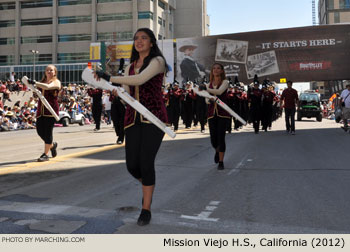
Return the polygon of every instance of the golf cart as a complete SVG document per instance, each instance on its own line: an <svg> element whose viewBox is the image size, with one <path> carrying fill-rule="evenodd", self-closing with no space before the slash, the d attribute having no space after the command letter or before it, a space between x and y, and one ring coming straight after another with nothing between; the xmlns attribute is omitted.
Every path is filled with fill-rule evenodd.
<svg viewBox="0 0 350 252"><path fill-rule="evenodd" d="M322 113L320 99L319 94L314 91L306 91L302 93L301 93L299 97L299 107L297 113L297 121L301 121L303 117L305 117L310 118L315 117L317 121L321 122L322 120Z"/></svg>

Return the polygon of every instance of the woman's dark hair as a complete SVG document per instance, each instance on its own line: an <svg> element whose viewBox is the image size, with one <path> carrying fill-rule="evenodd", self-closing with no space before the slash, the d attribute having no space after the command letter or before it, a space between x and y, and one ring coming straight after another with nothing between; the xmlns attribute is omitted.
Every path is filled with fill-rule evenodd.
<svg viewBox="0 0 350 252"><path fill-rule="evenodd" d="M159 56L163 58L165 63L166 74L169 70L169 68L168 66L165 58L162 53L157 44L157 41L153 32L153 31L147 28L141 28L136 31L133 41L134 40L135 41L135 35L139 32L144 32L150 37L150 41L152 45L149 55L145 58L142 66L140 70L140 72L144 70L149 64L151 60L155 57ZM132 48L132 52L131 55L130 62L134 62L139 59L139 54L135 48L135 43L134 41Z"/></svg>

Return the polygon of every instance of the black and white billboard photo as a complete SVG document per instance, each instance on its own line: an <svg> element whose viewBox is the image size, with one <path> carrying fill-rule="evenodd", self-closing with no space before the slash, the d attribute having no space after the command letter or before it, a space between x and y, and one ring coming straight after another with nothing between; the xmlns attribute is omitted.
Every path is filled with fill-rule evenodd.
<svg viewBox="0 0 350 252"><path fill-rule="evenodd" d="M245 64L247 58L248 46L248 41L229 40L225 39L218 39L217 42L216 54L215 59L217 61L229 62L234 63L240 63Z"/></svg>

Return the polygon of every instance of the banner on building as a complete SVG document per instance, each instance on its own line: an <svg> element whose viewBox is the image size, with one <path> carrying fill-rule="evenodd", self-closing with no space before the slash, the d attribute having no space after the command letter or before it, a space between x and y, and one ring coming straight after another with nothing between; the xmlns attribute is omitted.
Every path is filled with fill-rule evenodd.
<svg viewBox="0 0 350 252"><path fill-rule="evenodd" d="M174 40L172 39L166 39L164 40L158 40L158 46L162 52L164 57L165 57L169 70L168 74L167 72L166 81L168 83L173 83L174 81Z"/></svg>
<svg viewBox="0 0 350 252"><path fill-rule="evenodd" d="M268 78L277 82L282 78L296 82L320 81L350 79L350 25L346 24L315 26L273 30L212 36L197 38L191 38L177 39L177 81L182 82L188 79L201 81L204 76L208 78L212 64L217 61L223 65L227 76L238 76L239 80L247 84L252 82L256 73L261 80Z"/></svg>

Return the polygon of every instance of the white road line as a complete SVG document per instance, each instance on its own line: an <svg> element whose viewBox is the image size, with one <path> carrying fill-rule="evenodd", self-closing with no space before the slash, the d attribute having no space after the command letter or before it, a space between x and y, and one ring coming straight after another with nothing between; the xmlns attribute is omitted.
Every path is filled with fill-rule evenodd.
<svg viewBox="0 0 350 252"><path fill-rule="evenodd" d="M247 160L248 163L249 160L253 160L251 159L247 159L248 154L244 155L243 159L238 163L234 169L230 169L232 170L226 174L229 176L235 173L238 173L240 169L244 164Z"/></svg>
<svg viewBox="0 0 350 252"><path fill-rule="evenodd" d="M209 217L217 207L220 203L220 201L211 201L208 206L205 207L205 211L203 211L197 215L195 216L183 215L179 216L182 218L194 220L205 221L213 221L215 222L219 220L219 218L211 218Z"/></svg>

